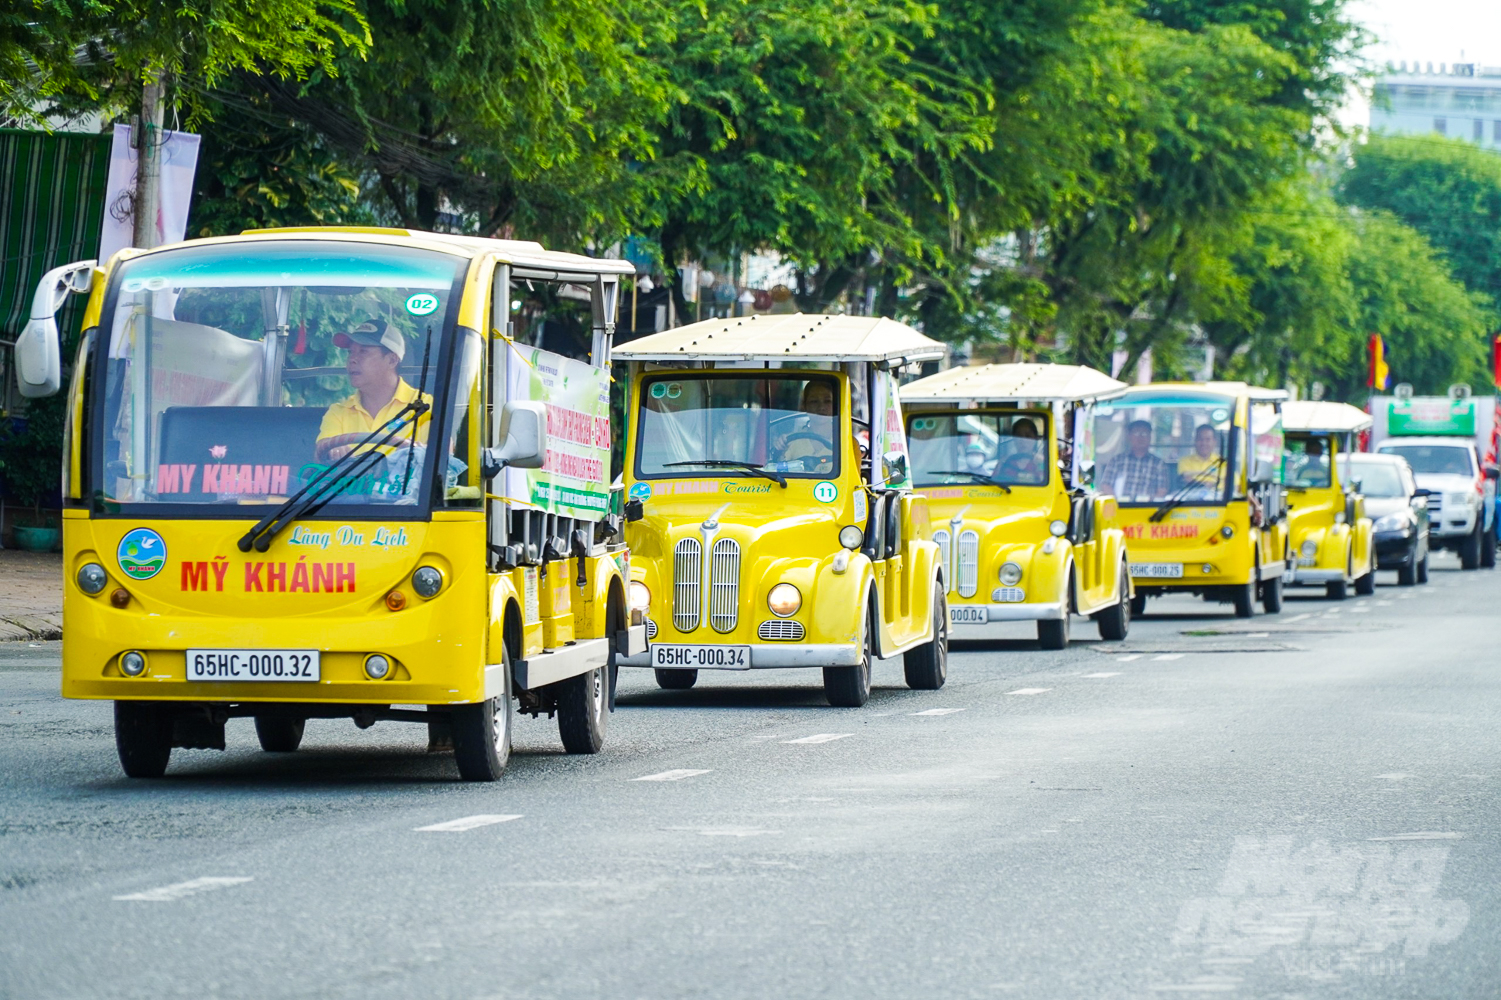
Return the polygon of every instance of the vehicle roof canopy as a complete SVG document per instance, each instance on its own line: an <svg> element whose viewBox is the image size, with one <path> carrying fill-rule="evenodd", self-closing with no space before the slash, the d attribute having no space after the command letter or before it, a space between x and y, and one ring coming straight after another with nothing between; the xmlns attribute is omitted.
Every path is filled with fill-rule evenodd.
<svg viewBox="0 0 1501 1000"><path fill-rule="evenodd" d="M649 335L616 347L612 355L618 360L668 362L790 361L801 362L836 362L861 361L900 364L944 358L948 348L906 325L881 317L830 315L806 315L799 313L709 320Z"/></svg>
<svg viewBox="0 0 1501 1000"><path fill-rule="evenodd" d="M1314 433L1350 433L1365 430L1372 426L1372 416L1347 403L1324 401L1299 401L1285 402L1282 409L1284 430L1291 432Z"/></svg>
<svg viewBox="0 0 1501 1000"><path fill-rule="evenodd" d="M1157 382L1129 387L1126 394L1156 392L1167 390L1192 392L1196 391L1229 396L1243 396L1254 402L1278 402L1287 401L1289 393L1285 390L1271 389L1252 385L1239 381L1211 381L1207 382Z"/></svg>
<svg viewBox="0 0 1501 1000"><path fill-rule="evenodd" d="M953 368L902 386L901 397L904 403L973 401L978 402L1023 401L1052 402L1058 401L1085 402L1119 396L1129 388L1126 384L1087 366L1025 363L1012 363Z"/></svg>

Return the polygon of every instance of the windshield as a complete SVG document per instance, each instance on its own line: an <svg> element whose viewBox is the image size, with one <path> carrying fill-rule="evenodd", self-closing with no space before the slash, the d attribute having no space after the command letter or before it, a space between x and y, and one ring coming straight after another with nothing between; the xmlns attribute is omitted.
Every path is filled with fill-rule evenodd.
<svg viewBox="0 0 1501 1000"><path fill-rule="evenodd" d="M1411 494L1395 463L1366 460L1353 460L1341 457L1339 463L1342 478L1352 483L1359 483L1359 491L1369 497L1406 497Z"/></svg>
<svg viewBox="0 0 1501 1000"><path fill-rule="evenodd" d="M1007 485L1045 485L1049 480L1047 453L1048 422L1046 413L987 413L968 412L951 414L916 414L908 419L908 445L912 461L914 483L918 487L963 483L997 483Z"/></svg>
<svg viewBox="0 0 1501 1000"><path fill-rule="evenodd" d="M1159 502L1172 498L1199 503L1225 501L1237 475L1229 461L1241 462L1240 449L1232 449L1234 398L1211 395L1147 391L1099 404L1084 444L1086 465L1092 462L1094 489L1128 503Z"/></svg>
<svg viewBox="0 0 1501 1000"><path fill-rule="evenodd" d="M1292 489L1323 488L1332 484L1328 442L1322 437L1289 437L1283 459L1283 483Z"/></svg>
<svg viewBox="0 0 1501 1000"><path fill-rule="evenodd" d="M807 476L828 477L838 474L840 458L839 380L831 376L736 376L717 374L652 377L643 380L639 405L635 473L638 478L661 477L746 476L760 468L791 477Z"/></svg>
<svg viewBox="0 0 1501 1000"><path fill-rule="evenodd" d="M1429 474L1469 476L1474 475L1469 448L1463 446L1443 445L1393 445L1380 448L1382 454L1394 454L1406 459L1416 475Z"/></svg>
<svg viewBox="0 0 1501 1000"><path fill-rule="evenodd" d="M94 465L96 498L106 503L239 506L281 502L378 428L405 426L342 487L334 507L356 504L418 504L419 485L437 464L454 486L466 473L467 448L430 459L429 432L436 409L414 418L419 384L427 368L421 401L431 404L464 260L449 255L416 249L339 242L271 241L192 247L147 255L122 263L114 278L99 336L107 338ZM478 364L476 354L460 351L466 369Z"/></svg>

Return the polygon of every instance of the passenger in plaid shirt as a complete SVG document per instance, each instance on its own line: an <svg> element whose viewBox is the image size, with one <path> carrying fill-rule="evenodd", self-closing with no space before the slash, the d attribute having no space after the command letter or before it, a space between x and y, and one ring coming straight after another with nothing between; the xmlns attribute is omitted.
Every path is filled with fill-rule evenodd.
<svg viewBox="0 0 1501 1000"><path fill-rule="evenodd" d="M1124 500L1145 499L1158 499L1166 496L1170 488L1170 475L1167 463L1151 453L1152 427L1147 420L1137 420L1128 424L1127 435L1129 450L1106 461L1098 473L1096 487L1099 492L1114 495Z"/></svg>

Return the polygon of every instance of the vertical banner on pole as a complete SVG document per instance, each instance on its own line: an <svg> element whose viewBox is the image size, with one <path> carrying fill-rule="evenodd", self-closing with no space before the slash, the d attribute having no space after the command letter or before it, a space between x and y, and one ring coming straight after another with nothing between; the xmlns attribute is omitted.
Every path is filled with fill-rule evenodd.
<svg viewBox="0 0 1501 1000"><path fill-rule="evenodd" d="M181 241L185 237L200 141L198 134L163 131L157 223L157 245ZM132 201L139 151L133 146L131 126L116 124L114 128L102 231L98 258L101 264L119 250L134 245L134 218Z"/></svg>

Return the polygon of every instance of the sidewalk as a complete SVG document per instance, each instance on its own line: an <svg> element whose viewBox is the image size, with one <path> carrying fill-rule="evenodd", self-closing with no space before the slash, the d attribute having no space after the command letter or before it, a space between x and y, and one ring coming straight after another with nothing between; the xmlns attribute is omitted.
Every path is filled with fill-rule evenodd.
<svg viewBox="0 0 1501 1000"><path fill-rule="evenodd" d="M34 553L7 549L0 551L0 641L17 640L58 639L61 635L62 616L63 556L57 553Z"/></svg>

